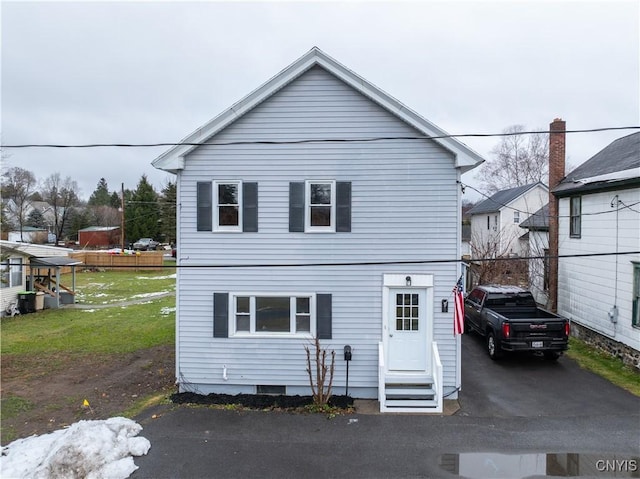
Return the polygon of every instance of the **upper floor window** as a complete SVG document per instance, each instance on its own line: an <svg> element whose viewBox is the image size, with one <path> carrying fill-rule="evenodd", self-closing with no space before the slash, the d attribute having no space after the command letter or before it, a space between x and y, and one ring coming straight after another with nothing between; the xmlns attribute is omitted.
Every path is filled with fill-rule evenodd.
<svg viewBox="0 0 640 479"><path fill-rule="evenodd" d="M242 182L238 181L228 181L230 182L214 181L216 203L214 213L214 229L218 231L241 231L242 219Z"/></svg>
<svg viewBox="0 0 640 479"><path fill-rule="evenodd" d="M335 231L335 218L336 214L335 203L335 181L306 181L306 223L305 227L306 231Z"/></svg>
<svg viewBox="0 0 640 479"><path fill-rule="evenodd" d="M575 238L581 238L581 196L570 197L570 237Z"/></svg>
<svg viewBox="0 0 640 479"><path fill-rule="evenodd" d="M289 232L351 232L351 196L352 187L351 182L330 180L309 180L289 183Z"/></svg>
<svg viewBox="0 0 640 479"><path fill-rule="evenodd" d="M5 288L20 286L23 284L23 267L21 258L11 258L0 263L0 287Z"/></svg>
<svg viewBox="0 0 640 479"><path fill-rule="evenodd" d="M514 211L513 216L513 220L514 224L519 224L520 222L520 212L518 211Z"/></svg>
<svg viewBox="0 0 640 479"><path fill-rule="evenodd" d="M258 184L254 182L244 182L239 180L197 182L196 215L197 231L236 232L258 232Z"/></svg>

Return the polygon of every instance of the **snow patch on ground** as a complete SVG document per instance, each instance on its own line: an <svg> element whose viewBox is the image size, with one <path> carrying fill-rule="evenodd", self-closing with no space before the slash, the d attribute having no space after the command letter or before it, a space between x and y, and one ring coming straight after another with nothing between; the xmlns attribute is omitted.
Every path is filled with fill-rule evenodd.
<svg viewBox="0 0 640 479"><path fill-rule="evenodd" d="M140 425L129 419L117 417L105 420L79 421L66 428L47 434L17 440L1 448L0 477L17 479L28 478L39 479L49 478L124 479L130 476L139 467L134 464L133 456L145 455L151 447L150 443L145 437L136 437L142 429Z"/></svg>
<svg viewBox="0 0 640 479"><path fill-rule="evenodd" d="M176 307L162 307L160 313L163 315L168 315L176 312Z"/></svg>
<svg viewBox="0 0 640 479"><path fill-rule="evenodd" d="M172 279L176 279L178 275L174 274L163 276L158 276L150 277L140 276L135 279L146 280L155 280Z"/></svg>
<svg viewBox="0 0 640 479"><path fill-rule="evenodd" d="M170 291L162 291L158 292L144 293L134 295L129 298L129 299L140 298L148 298L163 295L170 293Z"/></svg>
<svg viewBox="0 0 640 479"><path fill-rule="evenodd" d="M95 312L98 310L94 309L84 309L83 312L88 312L90 313Z"/></svg>

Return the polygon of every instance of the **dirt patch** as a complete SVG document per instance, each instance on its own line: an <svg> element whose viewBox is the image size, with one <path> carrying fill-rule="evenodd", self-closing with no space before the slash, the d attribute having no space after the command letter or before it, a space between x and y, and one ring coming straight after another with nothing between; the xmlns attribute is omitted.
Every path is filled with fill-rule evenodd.
<svg viewBox="0 0 640 479"><path fill-rule="evenodd" d="M35 356L3 356L1 365L3 418L1 432L1 443L5 444L15 439L54 431L81 419L106 419L122 413L148 395L175 391L175 378L174 345L169 345L142 350L127 354L68 354L64 353ZM13 407L12 402L19 405L14 412L7 412ZM85 398L90 406L83 405Z"/></svg>

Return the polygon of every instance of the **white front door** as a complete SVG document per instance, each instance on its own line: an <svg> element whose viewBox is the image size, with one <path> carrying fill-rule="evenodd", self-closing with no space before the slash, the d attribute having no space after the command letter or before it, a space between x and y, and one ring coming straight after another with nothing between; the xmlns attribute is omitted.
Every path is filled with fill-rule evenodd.
<svg viewBox="0 0 640 479"><path fill-rule="evenodd" d="M388 370L393 371L426 371L428 362L427 319L427 297L425 289L407 288L397 289L392 287L389 291L388 303L389 307L388 316Z"/></svg>

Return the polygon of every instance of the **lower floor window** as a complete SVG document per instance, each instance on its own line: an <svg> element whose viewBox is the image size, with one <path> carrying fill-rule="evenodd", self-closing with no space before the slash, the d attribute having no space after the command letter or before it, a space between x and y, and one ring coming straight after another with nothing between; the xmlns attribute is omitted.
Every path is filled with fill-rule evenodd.
<svg viewBox="0 0 640 479"><path fill-rule="evenodd" d="M315 316L312 312L316 308L312 307L316 297L312 295L241 295L232 296L232 330L237 334L309 334L315 326Z"/></svg>
<svg viewBox="0 0 640 479"><path fill-rule="evenodd" d="M20 286L22 285L22 269L23 267L21 258L11 258L1 263L0 264L0 287L5 288Z"/></svg>
<svg viewBox="0 0 640 479"><path fill-rule="evenodd" d="M633 265L634 277L633 291L632 306L633 307L632 314L632 325L636 327L640 327L640 263L635 263L635 261Z"/></svg>

